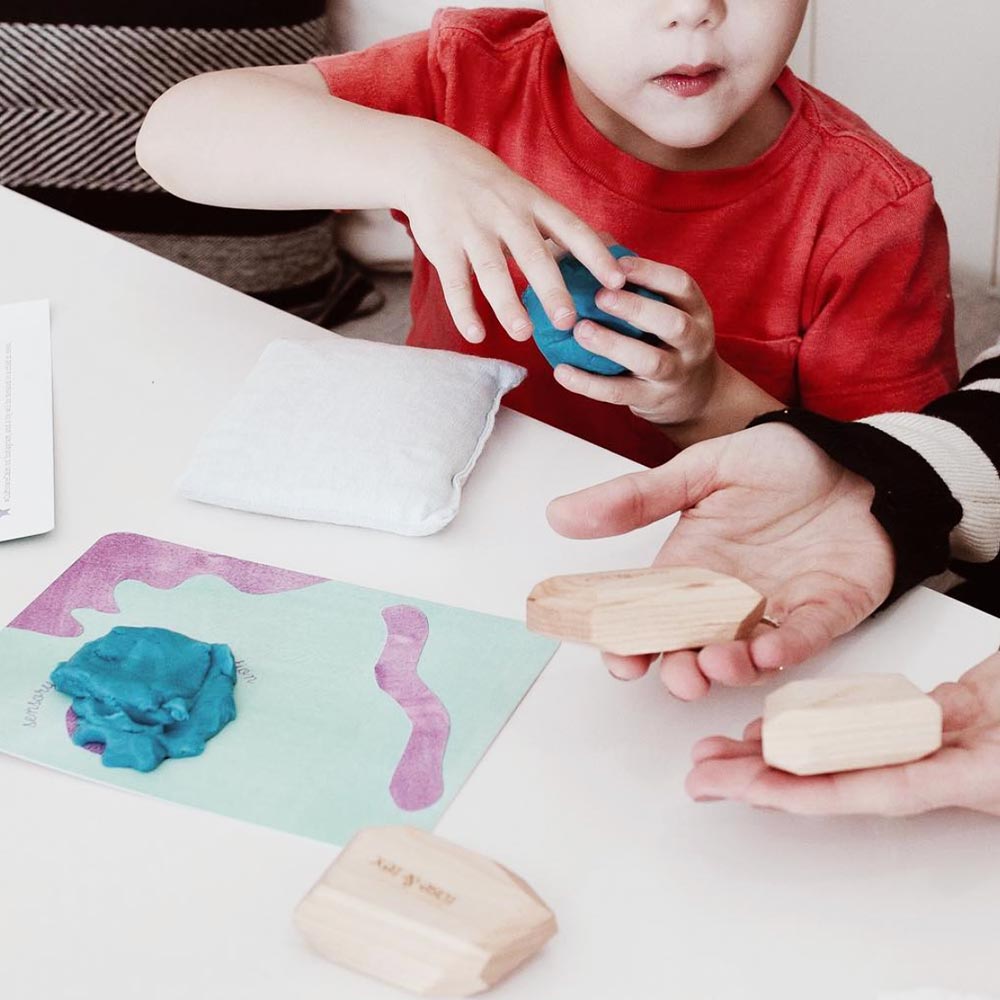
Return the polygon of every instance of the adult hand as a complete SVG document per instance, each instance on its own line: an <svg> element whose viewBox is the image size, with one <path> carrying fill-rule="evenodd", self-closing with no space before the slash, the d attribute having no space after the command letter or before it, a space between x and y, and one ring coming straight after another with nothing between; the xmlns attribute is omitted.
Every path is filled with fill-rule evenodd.
<svg viewBox="0 0 1000 1000"><path fill-rule="evenodd" d="M700 741L693 750L694 767L685 784L690 795L698 800L737 799L754 805L800 814L856 814L909 815L947 807L960 807L1000 816L1000 654L995 654L968 672L958 682L939 685L931 694L943 708L944 746L933 755L909 764L819 776L799 777L769 768L761 757L760 720L748 725L741 742L717 736Z"/></svg>
<svg viewBox="0 0 1000 1000"><path fill-rule="evenodd" d="M553 501L547 510L550 523L560 534L581 539L621 534L681 511L680 521L655 558L654 565L692 565L739 577L767 597L766 613L778 628L763 627L747 640L708 645L701 650L665 653L660 666L661 679L673 694L688 701L706 695L713 682L736 687L756 682L761 672L792 666L821 651L838 635L848 632L874 611L888 595L893 580L894 556L889 538L870 511L874 490L869 482L840 466L798 431L782 424L768 424L693 445L663 466L618 478ZM604 655L614 676L629 679L644 675L654 657Z"/></svg>

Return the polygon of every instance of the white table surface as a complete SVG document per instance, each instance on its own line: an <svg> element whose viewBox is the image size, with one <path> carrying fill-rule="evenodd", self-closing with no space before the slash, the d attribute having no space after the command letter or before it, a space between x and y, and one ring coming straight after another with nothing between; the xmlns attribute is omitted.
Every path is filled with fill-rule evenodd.
<svg viewBox="0 0 1000 1000"><path fill-rule="evenodd" d="M560 933L540 956L494 993L499 998L602 1000L874 997L880 990L925 986L1000 992L1000 822L955 812L906 821L800 819L728 804L694 805L683 793L689 747L703 734L738 731L759 710L766 688L723 692L693 706L672 701L653 678L627 686L609 679L591 650L563 645L443 819L438 832L499 859L526 878L559 915ZM518 618L531 585L550 574L646 564L665 533L663 525L616 541L570 542L548 530L542 510L550 497L630 469L625 460L505 410L452 526L432 538L408 539L368 531L264 518L182 501L171 489L204 426L246 375L266 343L280 336L323 337L322 331L12 194L0 190L0 302L51 299L56 422L57 526L53 534L0 546L0 619L7 622L101 534L131 530L253 560ZM0 756L0 996L8 1000L124 1000L128 998L391 998L402 994L329 964L306 949L290 922L291 909L336 854L329 846L90 783ZM806 671L904 670L924 686L958 674L1000 645L1000 622L928 591L917 591L881 619L844 640Z"/></svg>

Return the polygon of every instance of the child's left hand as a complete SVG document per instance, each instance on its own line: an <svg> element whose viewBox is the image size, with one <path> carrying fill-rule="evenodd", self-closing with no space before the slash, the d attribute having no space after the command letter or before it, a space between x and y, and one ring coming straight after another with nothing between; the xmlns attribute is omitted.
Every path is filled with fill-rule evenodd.
<svg viewBox="0 0 1000 1000"><path fill-rule="evenodd" d="M713 394L721 365L715 350L715 333L712 312L696 282L682 269L638 257L623 257L618 262L630 282L662 294L669 302L653 301L630 291L602 289L595 299L601 309L662 340L661 347L616 332L588 320L579 322L573 334L585 349L619 363L632 373L615 376L596 375L567 365L556 366L555 378L564 388L593 399L628 406L633 413L653 423L671 425L699 419Z"/></svg>

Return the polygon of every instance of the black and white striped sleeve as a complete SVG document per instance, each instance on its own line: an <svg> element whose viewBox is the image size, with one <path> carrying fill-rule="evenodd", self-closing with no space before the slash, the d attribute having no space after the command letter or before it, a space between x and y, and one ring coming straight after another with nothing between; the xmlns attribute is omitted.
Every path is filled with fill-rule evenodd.
<svg viewBox="0 0 1000 1000"><path fill-rule="evenodd" d="M948 568L1000 596L1000 344L981 355L962 380L959 389L934 401L920 413L885 413L847 424L800 410L785 410L759 417L754 423L785 422L799 429L839 463L870 480L877 490L871 509L892 539L898 564L890 601L921 581Z"/></svg>

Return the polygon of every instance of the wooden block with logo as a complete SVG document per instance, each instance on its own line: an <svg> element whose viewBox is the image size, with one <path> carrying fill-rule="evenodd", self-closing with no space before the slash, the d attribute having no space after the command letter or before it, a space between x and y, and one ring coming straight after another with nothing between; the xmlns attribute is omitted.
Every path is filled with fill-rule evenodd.
<svg viewBox="0 0 1000 1000"><path fill-rule="evenodd" d="M330 960L421 995L467 996L489 989L536 952L556 931L555 916L523 880L492 860L426 832L406 827L369 828L357 834L295 910L295 923L313 947Z"/></svg>
<svg viewBox="0 0 1000 1000"><path fill-rule="evenodd" d="M526 617L528 629L554 638L591 644L604 651L624 655L700 648L711 643L746 638L762 617L765 601L757 591L733 577L696 567L661 567L552 577L536 585L527 599Z"/></svg>
<svg viewBox="0 0 1000 1000"><path fill-rule="evenodd" d="M763 755L769 766L798 775L813 775L878 767L914 761L938 750L942 743L942 714L940 705L900 674L805 679L787 684L766 697L762 731Z"/></svg>

